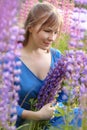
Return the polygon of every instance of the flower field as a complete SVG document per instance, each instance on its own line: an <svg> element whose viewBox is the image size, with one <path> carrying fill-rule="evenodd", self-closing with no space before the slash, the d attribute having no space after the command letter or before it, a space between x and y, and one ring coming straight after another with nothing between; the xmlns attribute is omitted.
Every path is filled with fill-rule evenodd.
<svg viewBox="0 0 87 130"><path fill-rule="evenodd" d="M40 109L44 105L55 99L59 100L58 99L58 94L61 88L64 90L65 94L63 98L65 102L61 103L55 105L56 110L54 113L54 117L62 117L63 124L59 126L51 125L46 121L42 123L34 122L29 123L30 127L29 130L47 130L49 127L49 130L87 130L87 0L46 0L57 7L64 19L63 24L62 31L56 42L52 44L53 47L59 49L62 53L62 58L56 62L55 67L48 74L46 78L45 83L42 88L35 102L36 105L34 109ZM6 0L0 0L0 130L21 130L21 128L16 128L15 123L17 118L16 107L18 104L18 96L17 92L21 87L13 82L19 83L20 79L19 75L21 72L20 67L22 63L15 61L15 57L22 55L18 52L16 52L16 49L20 49L22 46L21 42L24 40L24 36L25 31L23 28L24 20L27 16L29 10L38 0L13 0L14 1ZM47 126L47 128L42 128L43 124ZM38 2L42 2L45 0L40 0ZM38 126L36 129L32 127ZM26 128L23 126L23 130ZM18 68L17 70L13 68ZM16 42L19 41L19 43Z"/></svg>

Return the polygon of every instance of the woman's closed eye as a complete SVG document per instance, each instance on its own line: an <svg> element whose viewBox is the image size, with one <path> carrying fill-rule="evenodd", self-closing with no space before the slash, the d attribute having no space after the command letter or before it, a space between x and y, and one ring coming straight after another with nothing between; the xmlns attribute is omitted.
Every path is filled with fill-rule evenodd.
<svg viewBox="0 0 87 130"><path fill-rule="evenodd" d="M57 34L59 32L57 31L47 30L43 30L48 33L52 33Z"/></svg>
<svg viewBox="0 0 87 130"><path fill-rule="evenodd" d="M53 31L50 30L44 30L44 31L49 33Z"/></svg>

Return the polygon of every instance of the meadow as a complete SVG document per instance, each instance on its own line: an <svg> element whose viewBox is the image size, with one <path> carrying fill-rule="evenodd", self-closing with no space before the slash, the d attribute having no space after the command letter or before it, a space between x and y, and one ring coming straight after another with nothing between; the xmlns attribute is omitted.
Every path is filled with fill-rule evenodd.
<svg viewBox="0 0 87 130"><path fill-rule="evenodd" d="M63 91L67 94L62 98L66 101L64 102L60 102L55 105L55 109L54 116L56 118L62 117L61 122L63 123L61 125L57 126L57 120L55 125L50 125L49 121L30 121L18 128L15 127L15 123L17 119L16 106L17 108L18 100L18 96L17 91L20 89L18 85L14 85L15 80L18 84L20 81L20 68L19 70L19 71L15 71L14 68L16 65L19 69L21 65L19 62L15 62L15 56L20 56L20 49L23 45L21 44L24 39L23 34L24 36L24 33L23 24L29 10L38 0L21 0L23 1L17 0L13 1L5 0L1 0L0 3L0 31L1 29L0 38L0 130L26 130L26 126L28 130L83 130L87 130L87 1L85 0L63 0L62 2L59 0L53 0L55 1L47 0L59 8L62 12L64 20L64 22L61 35L58 38L52 45L52 47L56 48L61 51L63 55L61 59L55 65L55 69L49 72L46 79L46 83L47 83L44 87L44 89L47 85L49 87L49 91L51 92L50 88L53 87L54 89L53 94L52 96L56 99L58 99L58 91L57 93L56 88L62 86ZM33 107L33 103L42 102L45 97L41 98L38 96L36 100L31 100L31 103ZM15 49L19 49L19 53L16 53ZM38 97L42 100L38 102ZM19 39L20 43L18 45L17 42ZM51 98L49 93L48 95L49 99ZM7 53L10 49L11 53ZM36 106L35 108L31 108L35 110L36 110ZM39 0L40 3L43 0ZM15 55L12 55L14 51ZM45 94L45 88L43 93ZM54 94L56 90L56 95L54 95ZM54 85L52 84L56 84L56 87Z"/></svg>

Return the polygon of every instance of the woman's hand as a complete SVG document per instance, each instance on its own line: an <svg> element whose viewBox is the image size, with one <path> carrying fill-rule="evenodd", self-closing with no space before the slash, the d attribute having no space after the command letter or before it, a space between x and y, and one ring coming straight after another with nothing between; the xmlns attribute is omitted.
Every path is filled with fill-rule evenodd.
<svg viewBox="0 0 87 130"><path fill-rule="evenodd" d="M55 110L55 107L53 106L53 102L51 103L49 103L45 105L38 111L38 115L40 120L44 120L52 118Z"/></svg>
<svg viewBox="0 0 87 130"><path fill-rule="evenodd" d="M56 102L53 101L52 103L49 103L45 105L38 111L34 111L24 110L22 114L22 118L32 120L47 120L53 117L53 114L55 110L55 107L52 105Z"/></svg>

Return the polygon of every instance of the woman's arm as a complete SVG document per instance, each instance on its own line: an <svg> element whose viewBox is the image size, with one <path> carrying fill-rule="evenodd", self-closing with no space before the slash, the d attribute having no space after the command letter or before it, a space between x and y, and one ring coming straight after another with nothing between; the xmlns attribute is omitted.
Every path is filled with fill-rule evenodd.
<svg viewBox="0 0 87 130"><path fill-rule="evenodd" d="M38 111L34 112L35 111L23 110L22 117L24 119L35 120L39 120L39 116Z"/></svg>

